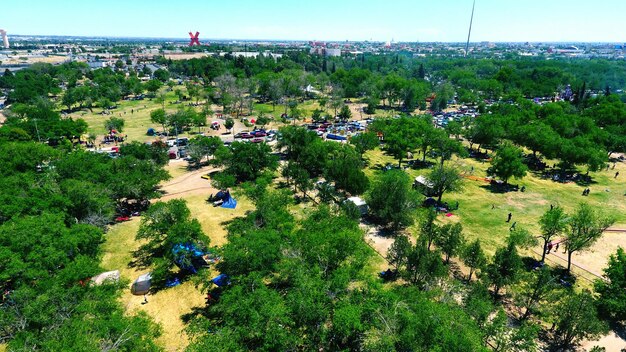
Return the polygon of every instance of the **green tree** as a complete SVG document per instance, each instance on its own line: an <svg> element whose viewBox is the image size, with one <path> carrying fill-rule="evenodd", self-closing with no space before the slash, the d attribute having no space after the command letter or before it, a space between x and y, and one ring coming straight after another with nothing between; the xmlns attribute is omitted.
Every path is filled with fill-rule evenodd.
<svg viewBox="0 0 626 352"><path fill-rule="evenodd" d="M108 98L102 97L104 98L99 99L98 102L99 107L101 108L103 112L108 110L111 107L112 103Z"/></svg>
<svg viewBox="0 0 626 352"><path fill-rule="evenodd" d="M502 288L517 282L519 276L519 272L522 267L522 262L515 245L511 240L505 247L498 248L493 258L492 262L487 265L485 271L490 282L494 288L494 297L497 298L499 293Z"/></svg>
<svg viewBox="0 0 626 352"><path fill-rule="evenodd" d="M445 255L445 260L448 264L450 257L456 255L461 249L464 244L464 238L462 232L463 231L462 226L459 222L455 224L446 224L440 227L438 235L435 240L435 244Z"/></svg>
<svg viewBox="0 0 626 352"><path fill-rule="evenodd" d="M421 220L419 225L420 231L420 238L427 242L427 249L430 250L431 246L439 235L440 227L435 223L437 215L437 211L432 208L428 208L425 216Z"/></svg>
<svg viewBox="0 0 626 352"><path fill-rule="evenodd" d="M463 179L459 172L456 168L438 165L431 172L428 176L428 180L432 186L432 190L438 201L440 203L445 192L454 191L460 191L463 187Z"/></svg>
<svg viewBox="0 0 626 352"><path fill-rule="evenodd" d="M569 230L566 234L565 244L568 257L568 262L567 271L569 272L571 268L571 257L574 252L583 251L589 248L601 237L605 230L613 224L615 220L600 214L587 203L581 203L575 213L572 214L568 222Z"/></svg>
<svg viewBox="0 0 626 352"><path fill-rule="evenodd" d="M619 247L616 252L610 256L607 266L604 270L604 275L605 280L599 279L595 281L594 286L595 291L599 296L597 300L597 306L602 315L613 321L622 321L626 320L626 254L623 248Z"/></svg>
<svg viewBox="0 0 626 352"><path fill-rule="evenodd" d="M367 190L369 180L362 169L363 164L360 156L352 146L348 145L340 145L328 154L324 173L328 181L334 182L336 189L342 190L353 195L361 194Z"/></svg>
<svg viewBox="0 0 626 352"><path fill-rule="evenodd" d="M488 170L488 174L496 176L503 180L505 184L508 184L508 180L512 177L520 179L527 175L527 167L524 163L523 154L521 150L506 141L498 149L494 158L492 159L491 166Z"/></svg>
<svg viewBox="0 0 626 352"><path fill-rule="evenodd" d="M556 206L547 211L541 218L539 222L541 229L540 237L543 241L543 251L541 261L543 264L548 249L548 245L552 240L565 232L567 228L567 215L560 206Z"/></svg>
<svg viewBox="0 0 626 352"><path fill-rule="evenodd" d="M146 90L153 96L155 96L157 92L163 85L164 84L160 81L156 79L152 79L147 82L145 86Z"/></svg>
<svg viewBox="0 0 626 352"><path fill-rule="evenodd" d="M507 351L538 351L537 340L538 334L540 330L539 326L525 322L516 328L511 326L509 319L503 309L500 309L490 322L486 325L485 329L486 338L493 350L502 352Z"/></svg>
<svg viewBox="0 0 626 352"><path fill-rule="evenodd" d="M115 129L117 132L123 132L124 127L125 123L125 120L121 118L111 117L109 119L104 122L104 128L110 132Z"/></svg>
<svg viewBox="0 0 626 352"><path fill-rule="evenodd" d="M383 173L376 177L366 197L371 213L377 222L395 229L410 225L413 221L412 211L417 207L417 198L415 193L411 190L409 177L404 172L392 170L388 172Z"/></svg>
<svg viewBox="0 0 626 352"><path fill-rule="evenodd" d="M263 171L268 170L272 171L276 169L278 165L278 158L271 154L272 150L271 147L264 143L248 143L234 142L227 148L220 148L216 151L215 156L217 163L225 166L224 173L233 175L240 182L251 181L260 176Z"/></svg>
<svg viewBox="0 0 626 352"><path fill-rule="evenodd" d="M215 154L218 149L223 146L223 143L219 137L208 137L199 135L201 136L196 136L191 139L187 148L188 155L193 159L193 163L197 166L201 164L205 159L208 159Z"/></svg>
<svg viewBox="0 0 626 352"><path fill-rule="evenodd" d="M350 119L352 117L352 113L350 109L347 105L343 105L338 115L338 117L342 120L346 121Z"/></svg>
<svg viewBox="0 0 626 352"><path fill-rule="evenodd" d="M495 308L493 300L490 296L488 288L484 283L480 282L471 283L467 293L467 294L464 298L463 303L465 310L468 314L474 320L481 330L484 335L490 335L485 327L490 323L489 319Z"/></svg>
<svg viewBox="0 0 626 352"><path fill-rule="evenodd" d="M486 263L486 258L484 253L480 244L480 240L477 239L467 245L462 249L460 257L464 264L468 266L470 270L468 277L468 281L471 281L472 273L477 269L482 269Z"/></svg>
<svg viewBox="0 0 626 352"><path fill-rule="evenodd" d="M525 310L520 320L526 320L535 312L542 311L538 308L543 305L544 301L549 301L552 293L558 288L557 281L557 277L554 276L548 266L544 266L538 269L524 275L515 291L515 300L518 306Z"/></svg>
<svg viewBox="0 0 626 352"><path fill-rule="evenodd" d="M149 160L160 166L164 166L168 163L169 159L167 152L169 148L164 142L155 141L151 144L142 143L137 141L134 141L130 143L125 143L121 145L120 152L121 156L131 156L140 160Z"/></svg>
<svg viewBox="0 0 626 352"><path fill-rule="evenodd" d="M369 132L364 132L366 133L361 133L354 136L350 139L350 144L354 145L354 146L361 156L362 157L365 152L369 150L372 150L377 147L380 143L378 137L375 133Z"/></svg>
<svg viewBox="0 0 626 352"><path fill-rule="evenodd" d="M232 128L234 127L235 123L233 119L231 118L227 118L224 123L224 127L228 130L232 132Z"/></svg>
<svg viewBox="0 0 626 352"><path fill-rule="evenodd" d="M407 236L403 235L398 235L395 239L393 243L389 248L386 258L389 264L393 266L396 271L401 270L406 264L407 259L408 255L412 249L412 246Z"/></svg>
<svg viewBox="0 0 626 352"><path fill-rule="evenodd" d="M140 226L135 238L143 242L136 254L137 259L140 264L146 266L155 264L153 272L153 281L158 285L162 285L171 274L174 266L181 265L179 256L173 251L176 246L182 244L192 244L201 248L207 247L210 239L204 234L198 221L191 218L191 214L184 200L174 200L167 202L158 202L154 204L143 214Z"/></svg>
<svg viewBox="0 0 626 352"><path fill-rule="evenodd" d="M167 122L167 115L164 109L157 109L150 112L150 119L152 123L157 123L161 125L162 125L164 133L165 131L165 125Z"/></svg>
<svg viewBox="0 0 626 352"><path fill-rule="evenodd" d="M592 340L598 338L608 330L606 324L598 319L597 311L591 294L587 292L569 293L554 307L554 325L555 329L553 335L552 343L554 347L566 350L574 347L583 340Z"/></svg>
<svg viewBox="0 0 626 352"><path fill-rule="evenodd" d="M406 261L406 268L403 275L410 283L424 287L433 280L445 276L447 273L447 269L443 264L441 260L441 253L438 251L432 251L428 250L426 241L420 239L414 247L408 253Z"/></svg>
<svg viewBox="0 0 626 352"><path fill-rule="evenodd" d="M419 127L419 122L415 119L410 119L406 117L402 117L402 118L394 120L383 128L384 138L384 149L395 158L399 161L399 166L401 166L402 160L406 157L408 152L414 151L417 147L420 141L416 131Z"/></svg>

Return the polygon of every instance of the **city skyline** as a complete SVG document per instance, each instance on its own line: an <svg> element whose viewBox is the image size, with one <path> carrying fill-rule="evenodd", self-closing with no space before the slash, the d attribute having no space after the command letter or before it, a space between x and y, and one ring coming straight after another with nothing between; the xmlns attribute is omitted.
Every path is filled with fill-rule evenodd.
<svg viewBox="0 0 626 352"><path fill-rule="evenodd" d="M97 6L74 0L67 0L62 3L27 0L4 5L4 16L0 15L0 25L11 35L27 35L165 38L186 39L188 31L200 31L200 39L263 40L375 41L422 42L464 42L467 36L472 4L472 0L445 0L437 2L398 0L391 6L379 0L360 1L346 0L336 3L329 0L321 0L314 3L299 4L284 0L277 0L260 3L249 0L242 0L225 3L213 1L201 4L191 3L187 6L174 6L163 1L137 0L132 3L116 0ZM626 23L621 21L620 14L626 12L626 3L604 0L595 1L594 6L583 0L553 0L548 5L538 0L523 1L523 4L492 0L477 0L471 42L626 42Z"/></svg>

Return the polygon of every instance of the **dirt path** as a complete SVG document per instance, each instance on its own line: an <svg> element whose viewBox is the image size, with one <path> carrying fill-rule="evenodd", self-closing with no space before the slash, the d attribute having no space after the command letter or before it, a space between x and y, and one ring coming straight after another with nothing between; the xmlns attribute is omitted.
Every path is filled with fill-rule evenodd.
<svg viewBox="0 0 626 352"><path fill-rule="evenodd" d="M171 180L161 186L161 189L165 194L157 200L164 201L190 195L209 195L218 191L211 185L210 180L204 179L201 176L206 174L215 169L213 166L207 166L191 172L186 173Z"/></svg>

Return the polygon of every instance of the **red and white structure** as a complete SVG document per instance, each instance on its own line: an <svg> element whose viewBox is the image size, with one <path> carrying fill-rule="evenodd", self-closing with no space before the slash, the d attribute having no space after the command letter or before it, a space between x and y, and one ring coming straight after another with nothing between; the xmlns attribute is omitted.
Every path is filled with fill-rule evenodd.
<svg viewBox="0 0 626 352"><path fill-rule="evenodd" d="M201 45L199 39L199 32L196 32L195 35L191 32L189 32L190 40L189 46L193 46L196 45L200 46Z"/></svg>

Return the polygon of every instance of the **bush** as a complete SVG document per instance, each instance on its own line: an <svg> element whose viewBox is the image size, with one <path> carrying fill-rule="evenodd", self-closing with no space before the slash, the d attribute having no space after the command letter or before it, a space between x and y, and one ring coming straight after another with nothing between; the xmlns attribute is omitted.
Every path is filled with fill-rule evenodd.
<svg viewBox="0 0 626 352"><path fill-rule="evenodd" d="M227 173L222 172L216 174L212 176L213 184L213 186L217 188L218 189L222 189L229 188L235 186L236 182L236 178L234 175Z"/></svg>

